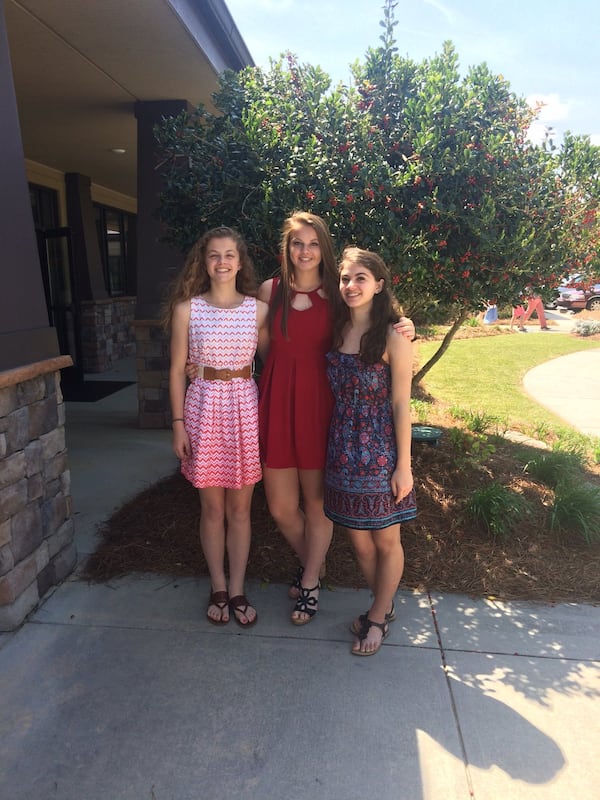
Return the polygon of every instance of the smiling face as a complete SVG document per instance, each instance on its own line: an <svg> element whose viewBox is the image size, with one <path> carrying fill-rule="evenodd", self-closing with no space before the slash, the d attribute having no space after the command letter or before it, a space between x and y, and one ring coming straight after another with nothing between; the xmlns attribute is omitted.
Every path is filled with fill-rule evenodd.
<svg viewBox="0 0 600 800"><path fill-rule="evenodd" d="M340 290L342 298L350 309L356 309L365 306L371 306L374 296L380 293L384 284L383 279L377 280L371 271L358 261L343 260L340 267Z"/></svg>
<svg viewBox="0 0 600 800"><path fill-rule="evenodd" d="M235 240L229 237L220 237L210 239L207 244L206 251L206 267L209 278L213 281L217 281L224 284L230 280L235 280L237 274L241 267L239 252Z"/></svg>
<svg viewBox="0 0 600 800"><path fill-rule="evenodd" d="M320 244L318 236L315 230L310 225L302 225L292 232L289 239L289 257L294 270L305 273L313 271L318 271L322 258Z"/></svg>

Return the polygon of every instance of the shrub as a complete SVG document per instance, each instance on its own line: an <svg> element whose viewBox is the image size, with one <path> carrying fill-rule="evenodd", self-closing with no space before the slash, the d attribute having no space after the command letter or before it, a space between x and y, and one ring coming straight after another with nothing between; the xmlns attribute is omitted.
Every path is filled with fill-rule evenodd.
<svg viewBox="0 0 600 800"><path fill-rule="evenodd" d="M450 413L453 418L462 420L465 424L465 427L472 432L481 434L493 432L497 434L500 429L506 430L506 422L499 417L480 410L476 411L468 409L464 409L454 406L450 408Z"/></svg>
<svg viewBox="0 0 600 800"><path fill-rule="evenodd" d="M590 444L590 438L586 435L570 429L560 429L557 433L557 441L552 445L552 450L556 452L565 452L570 454L581 462L582 469L585 465Z"/></svg>
<svg viewBox="0 0 600 800"><path fill-rule="evenodd" d="M561 534L568 532L574 532L580 534L588 544L600 541L600 488L586 484L566 482L561 482L556 486L554 503L551 510L550 527L552 531Z"/></svg>
<svg viewBox="0 0 600 800"><path fill-rule="evenodd" d="M594 335L600 333L600 321L594 320L576 320L573 331L574 330L575 334L584 337Z"/></svg>
<svg viewBox="0 0 600 800"><path fill-rule="evenodd" d="M484 528L494 536L501 537L508 536L519 524L523 515L529 513L530 507L528 502L521 496L496 481L492 482L473 493L467 505L467 512L476 523Z"/></svg>
<svg viewBox="0 0 600 800"><path fill-rule="evenodd" d="M427 422L431 409L432 404L428 401L412 398L411 397L410 405L412 410L420 424L424 424Z"/></svg>
<svg viewBox="0 0 600 800"><path fill-rule="evenodd" d="M554 488L562 481L572 478L584 468L580 456L573 452L562 450L553 450L555 451L540 454L525 464L524 471L533 478L549 487Z"/></svg>

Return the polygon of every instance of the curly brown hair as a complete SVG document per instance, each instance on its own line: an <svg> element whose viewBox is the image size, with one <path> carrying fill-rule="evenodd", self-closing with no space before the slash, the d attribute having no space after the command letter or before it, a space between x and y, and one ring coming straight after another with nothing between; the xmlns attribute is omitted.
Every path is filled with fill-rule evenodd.
<svg viewBox="0 0 600 800"><path fill-rule="evenodd" d="M391 289L391 278L389 270L382 258L376 253L355 247L347 247L343 252L339 267L340 271L345 263L358 264L368 270L374 277L376 281L383 280L383 286L381 291L373 296L372 306L370 313L370 327L361 338L359 355L362 361L371 364L379 362L385 353L389 326L395 324L403 313L395 298ZM334 317L334 348L338 348L342 345L344 328L350 319L350 311L344 303L341 312Z"/></svg>
<svg viewBox="0 0 600 800"><path fill-rule="evenodd" d="M281 332L287 337L287 322L293 294L294 270L290 257L289 249L290 241L300 228L307 225L313 229L318 239L321 253L321 261L319 269L322 283L322 288L332 309L332 316L336 318L342 305L338 286L339 280L333 241L328 226L322 218L309 212L296 211L284 221L281 238L281 279L278 284L270 308L269 317L271 324L279 306L282 306Z"/></svg>
<svg viewBox="0 0 600 800"><path fill-rule="evenodd" d="M164 328L169 329L171 324L174 307L180 302L205 293L209 290L211 284L206 265L206 255L209 244L213 239L231 238L235 243L239 255L240 269L236 276L236 290L242 294L256 297L257 285L253 263L249 255L246 242L238 231L230 227L222 226L206 231L195 243L190 250L180 272L172 284L162 317Z"/></svg>

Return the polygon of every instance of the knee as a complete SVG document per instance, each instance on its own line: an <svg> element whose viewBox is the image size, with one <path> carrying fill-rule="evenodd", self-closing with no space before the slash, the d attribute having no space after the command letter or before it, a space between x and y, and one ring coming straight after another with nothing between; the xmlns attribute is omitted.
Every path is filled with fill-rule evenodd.
<svg viewBox="0 0 600 800"><path fill-rule="evenodd" d="M300 515L300 510L298 505L289 501L284 498L268 498L268 503L269 511L274 520L279 527L285 527L290 525Z"/></svg>
<svg viewBox="0 0 600 800"><path fill-rule="evenodd" d="M364 536L357 536L353 537L352 542L356 555L361 560L370 558L374 555L375 549L371 537L366 531Z"/></svg>
<svg viewBox="0 0 600 800"><path fill-rule="evenodd" d="M384 558L389 557L402 552L402 545L399 536L374 536L374 543L378 555Z"/></svg>
<svg viewBox="0 0 600 800"><path fill-rule="evenodd" d="M210 524L222 523L225 518L225 510L224 505L203 503L201 506L201 519Z"/></svg>
<svg viewBox="0 0 600 800"><path fill-rule="evenodd" d="M246 504L242 505L238 505L228 506L226 510L226 516L228 524L236 526L249 525L251 516L250 507Z"/></svg>

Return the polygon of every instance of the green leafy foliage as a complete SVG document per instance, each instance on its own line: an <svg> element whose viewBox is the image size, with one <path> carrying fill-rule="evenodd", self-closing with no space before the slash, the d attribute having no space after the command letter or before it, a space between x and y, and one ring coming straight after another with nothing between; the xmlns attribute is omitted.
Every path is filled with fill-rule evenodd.
<svg viewBox="0 0 600 800"><path fill-rule="evenodd" d="M483 465L493 454L496 450L495 446L484 433L473 433L464 429L453 427L448 430L448 435L457 451L457 467L462 468L475 465Z"/></svg>
<svg viewBox="0 0 600 800"><path fill-rule="evenodd" d="M506 430L506 422L497 416L481 410L464 409L456 407L451 407L450 412L452 418L462 420L465 424L466 428L470 431L477 434L482 434L493 433L497 434Z"/></svg>
<svg viewBox="0 0 600 800"><path fill-rule="evenodd" d="M467 505L466 511L476 523L483 527L492 535L498 537L506 537L517 528L524 514L528 512L529 507L526 499L496 481L492 481L473 493Z"/></svg>
<svg viewBox="0 0 600 800"><path fill-rule="evenodd" d="M557 450L552 452L543 453L528 461L524 468L525 472L538 481L552 488L568 479L572 479L584 469L585 462L579 454L563 450Z"/></svg>
<svg viewBox="0 0 600 800"><path fill-rule="evenodd" d="M550 524L551 530L560 534L577 533L589 544L600 540L600 488L594 486L568 481L558 483L555 490L555 496L550 515Z"/></svg>
<svg viewBox="0 0 600 800"><path fill-rule="evenodd" d="M215 114L203 108L166 120L155 129L164 184L160 212L167 240L185 252L205 229L224 224L236 226L247 239L261 278L277 270L281 222L294 210L305 209L325 218L340 249L348 243L378 251L391 268L394 288L405 311L419 323L441 315L454 323L438 352L414 377L417 383L445 351L461 322L487 298L511 304L527 286L554 287L576 249L578 262L586 259L597 241L596 195L578 188L594 165L595 150L574 140L561 160L547 146L534 147L525 136L534 114L501 76L492 74L485 64L474 66L461 78L457 53L448 41L440 53L419 63L398 55L394 37L396 2L384 0L381 43L353 65L354 85L332 87L329 76L318 67L299 63L291 53L272 62L269 69L248 68L238 73L224 72L214 98Z"/></svg>

